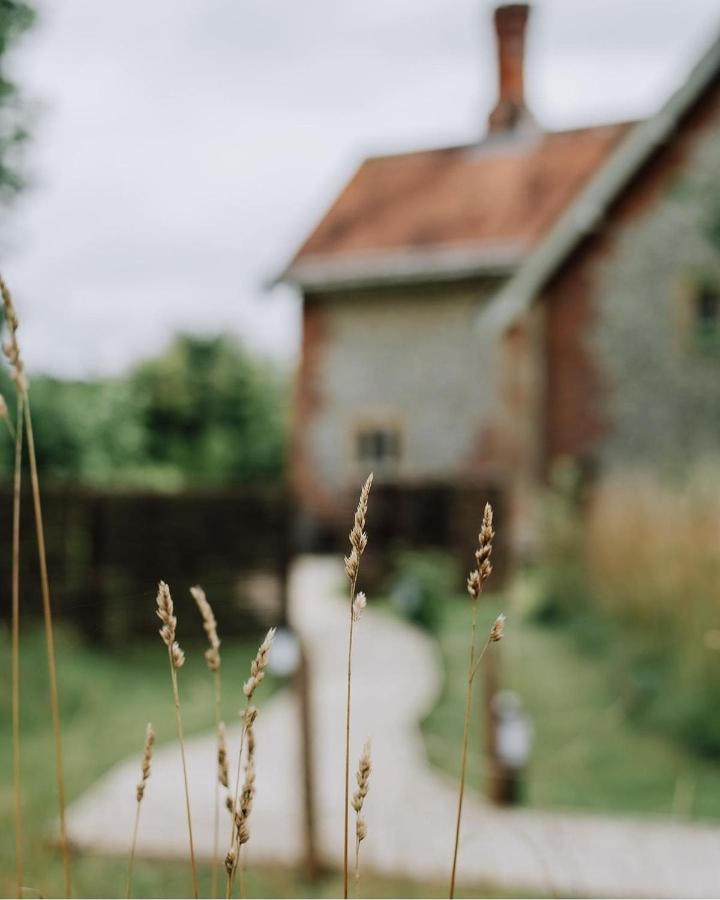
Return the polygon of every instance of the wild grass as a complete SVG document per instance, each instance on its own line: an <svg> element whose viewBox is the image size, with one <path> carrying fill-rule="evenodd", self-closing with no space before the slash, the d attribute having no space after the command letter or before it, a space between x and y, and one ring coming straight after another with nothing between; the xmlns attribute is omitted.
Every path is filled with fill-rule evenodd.
<svg viewBox="0 0 720 900"><path fill-rule="evenodd" d="M132 897L133 875L141 806L147 782L151 772L152 755L155 736L152 724L148 723L146 728L141 769L141 778L136 787L136 809L129 861L127 887L127 898Z"/></svg>
<svg viewBox="0 0 720 900"><path fill-rule="evenodd" d="M480 652L476 648L476 640L478 607L485 583L492 572L492 544L494 537L492 508L489 503L485 506L482 524L478 538L478 547L475 554L476 568L470 572L467 581L467 589L472 601L471 633L466 692L458 799L449 892L449 897L453 898L455 894L456 877L466 776L469 735L472 707L473 683L481 661L490 643L498 641L502 638L505 618L502 614L496 619Z"/></svg>
<svg viewBox="0 0 720 900"><path fill-rule="evenodd" d="M703 640L702 628L720 627L720 540L720 474L716 466L700 467L690 480L674 483L640 471L618 472L603 480L593 495L588 511L585 550L589 573L597 590L597 601L604 610L616 617L645 626L656 626L659 622L670 626L675 640Z"/></svg>
<svg viewBox="0 0 720 900"><path fill-rule="evenodd" d="M351 707L353 639L354 627L366 603L364 594L356 594L357 582L361 557L366 547L368 538L364 530L366 521L369 495L374 475L371 473L362 487L353 525L349 535L351 550L349 556L343 560L350 585L349 618L345 731L344 802L343 865L343 886L344 898L348 898L349 872L349 802Z"/></svg>
<svg viewBox="0 0 720 900"><path fill-rule="evenodd" d="M242 723L234 797L231 802L231 832L230 845L225 858L226 878L226 898L232 897L234 881L239 864L242 847L246 844L250 836L248 824L254 793L254 765L255 741L253 728L257 710L252 703L255 692L264 679L270 652L277 629L271 628L267 633L250 665L250 675L243 685L243 693L245 697L245 707L242 714ZM241 780L243 752L247 743L247 756L245 776L241 792Z"/></svg>
<svg viewBox="0 0 720 900"><path fill-rule="evenodd" d="M357 788L353 796L352 805L356 815L355 873L355 891L356 897L360 897L360 845L367 835L367 825L362 813L364 802L369 790L369 780L371 772L370 743L366 740L359 762L356 776Z"/></svg>
<svg viewBox="0 0 720 900"><path fill-rule="evenodd" d="M193 586L190 591L201 615L209 646L205 653L206 664L213 676L215 701L214 708L215 731L217 736L218 778L215 789L214 805L212 883L211 893L213 898L217 897L218 883L220 808L220 790L223 785L223 759L225 766L225 787L227 787L226 754L224 746L224 726L221 730L221 700L222 694L220 641L217 630L217 622L211 606L203 589L199 586Z"/></svg>
<svg viewBox="0 0 720 900"><path fill-rule="evenodd" d="M629 719L651 726L705 755L720 759L720 721L715 714L720 687L720 547L716 537L720 530L720 478L717 465L704 463L685 476L622 468L606 473L591 489L579 494L567 472L554 482L554 489L544 504L542 561L538 567L542 599L537 615L546 623L568 622L586 654L611 660L618 701Z"/></svg>
<svg viewBox="0 0 720 900"><path fill-rule="evenodd" d="M59 814L60 840L63 857L65 896L69 898L72 893L70 869L70 852L67 834L65 808L65 790L60 709L50 587L48 572L40 488L27 377L17 337L19 322L10 291L4 280L0 275L0 296L2 297L5 321L10 336L1 348L11 367L11 375L15 384L19 410L22 414L26 434L36 532L46 644L51 713L53 724L53 737ZM16 660L12 668L17 672L18 664ZM16 820L16 827L20 827L20 822Z"/></svg>
<svg viewBox="0 0 720 900"><path fill-rule="evenodd" d="M12 604L11 623L12 641L11 662L12 700L13 787L14 798L15 848L16 888L18 897L22 896L23 884L23 836L22 813L22 781L21 772L22 766L20 724L21 703L20 688L20 527L22 464L22 446L24 415L23 395L19 393L17 400L17 416L15 430L15 445L13 487L12 542Z"/></svg>
<svg viewBox="0 0 720 900"><path fill-rule="evenodd" d="M168 585L160 580L156 601L157 607L156 614L163 624L159 632L167 650L175 712L177 736L179 741L183 775L192 883L193 895L196 899L199 894L192 826L192 819L182 717L177 672L185 663L185 654L176 640L177 619L174 614L174 606Z"/></svg>
<svg viewBox="0 0 720 900"><path fill-rule="evenodd" d="M151 637L105 645L90 644L62 620L56 623L56 646L62 682L61 703L67 791L71 801L93 786L113 765L139 753L143 724L151 719L159 740L169 741L176 731L174 705L168 702L167 661ZM48 684L43 627L29 617L21 632L21 654L24 828L24 876L27 896L59 897L63 890L63 864L57 841L57 814L48 798L54 796L55 773L52 764L52 721L47 708ZM12 634L9 627L0 627L0 656L8 674L8 690L0 693L0 820L6 824L0 831L0 896L16 896L14 860L11 705L9 682ZM206 734L214 695L199 642L191 642L182 675L182 706L185 736ZM127 853L114 859L80 852L73 855L73 889L76 897L125 896L128 870ZM134 896L187 896L191 887L185 866L142 858L144 825L141 821L133 889ZM245 639L229 638L223 642L225 681L241 685L256 648ZM210 896L210 865L197 867L202 895ZM227 719L236 713L237 699L227 691L223 703L223 716ZM262 685L267 696L274 692L280 682L269 674ZM143 804L153 798L152 778Z"/></svg>

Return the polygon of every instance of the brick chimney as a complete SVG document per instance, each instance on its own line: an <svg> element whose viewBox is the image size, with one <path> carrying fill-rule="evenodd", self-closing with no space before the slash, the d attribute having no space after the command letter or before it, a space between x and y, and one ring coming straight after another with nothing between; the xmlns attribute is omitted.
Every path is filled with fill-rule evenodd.
<svg viewBox="0 0 720 900"><path fill-rule="evenodd" d="M519 125L532 122L532 118L525 104L524 91L524 51L526 26L529 14L529 6L525 4L513 4L498 7L495 11L494 20L496 34L498 58L498 76L499 94L496 104L489 117L489 133L508 132L515 130Z"/></svg>

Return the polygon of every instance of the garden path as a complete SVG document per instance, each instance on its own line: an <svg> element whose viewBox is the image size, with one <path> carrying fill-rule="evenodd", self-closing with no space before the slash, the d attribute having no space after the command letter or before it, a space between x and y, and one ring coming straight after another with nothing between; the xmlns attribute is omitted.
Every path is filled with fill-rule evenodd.
<svg viewBox="0 0 720 900"><path fill-rule="evenodd" d="M553 895L594 896L710 897L720 895L720 827L651 819L569 814L524 809L500 810L486 805L473 793L466 795L458 881L471 884L490 882L508 890L539 891ZM364 739L372 738L373 769L365 811L369 830L362 852L363 865L382 872L441 882L448 876L456 803L455 782L428 765L418 723L435 702L441 687L441 663L435 644L418 630L372 608L371 600L359 624L354 657L352 763L354 769ZM305 639L312 665L312 708L317 788L318 841L324 859L339 867L342 857L342 800L347 604L343 568L335 559L305 557L294 563L290 587L291 617ZM282 691L261 707L257 722L257 794L251 820L250 861L292 865L302 859L299 714L289 691ZM132 828L138 760L133 758L116 766L69 807L69 832L79 850L125 854ZM185 857L187 840L177 744L158 747L142 811L138 853L158 857ZM196 852L205 859L212 853L215 738L207 734L187 741ZM223 852L229 835L229 820L223 818ZM229 730L229 738L236 746L239 730Z"/></svg>

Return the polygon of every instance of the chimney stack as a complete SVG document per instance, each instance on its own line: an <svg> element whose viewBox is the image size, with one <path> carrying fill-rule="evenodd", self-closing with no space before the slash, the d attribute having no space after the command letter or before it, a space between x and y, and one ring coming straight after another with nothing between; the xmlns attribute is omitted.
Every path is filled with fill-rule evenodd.
<svg viewBox="0 0 720 900"><path fill-rule="evenodd" d="M511 132L523 123L532 122L532 118L525 104L524 91L524 51L526 26L529 14L528 4L512 4L498 7L495 11L494 20L496 33L498 60L498 78L499 94L496 104L489 117L489 133Z"/></svg>

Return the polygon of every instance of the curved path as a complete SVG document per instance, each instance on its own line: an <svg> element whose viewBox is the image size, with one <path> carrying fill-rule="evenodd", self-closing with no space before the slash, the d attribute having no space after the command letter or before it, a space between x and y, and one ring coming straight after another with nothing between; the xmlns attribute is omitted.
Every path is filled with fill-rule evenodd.
<svg viewBox="0 0 720 900"><path fill-rule="evenodd" d="M720 895L720 827L644 819L614 818L523 810L497 810L470 793L466 798L458 879L462 883L490 882L505 888L564 895L709 897ZM363 864L378 871L437 881L448 877L456 800L455 782L428 766L418 722L433 705L441 687L441 666L434 643L417 630L374 610L370 601L356 632L353 685L353 768L366 736L372 739L373 771L365 809L369 830L363 849ZM347 604L343 566L334 559L307 557L295 562L290 583L291 617L306 643L310 659L319 846L325 860L339 866L342 860L342 802ZM279 693L261 711L257 727L257 794L251 822L250 859L291 865L302 858L302 821L300 805L299 714L290 692ZM134 790L139 762L134 758L115 767L69 808L69 836L78 847L99 852L126 853L134 812ZM143 808L138 852L147 856L186 857L186 832L177 745L167 745L157 750ZM209 735L187 741L196 850L202 857L211 857L215 759L215 736ZM233 746L237 744L238 729L228 734Z"/></svg>

